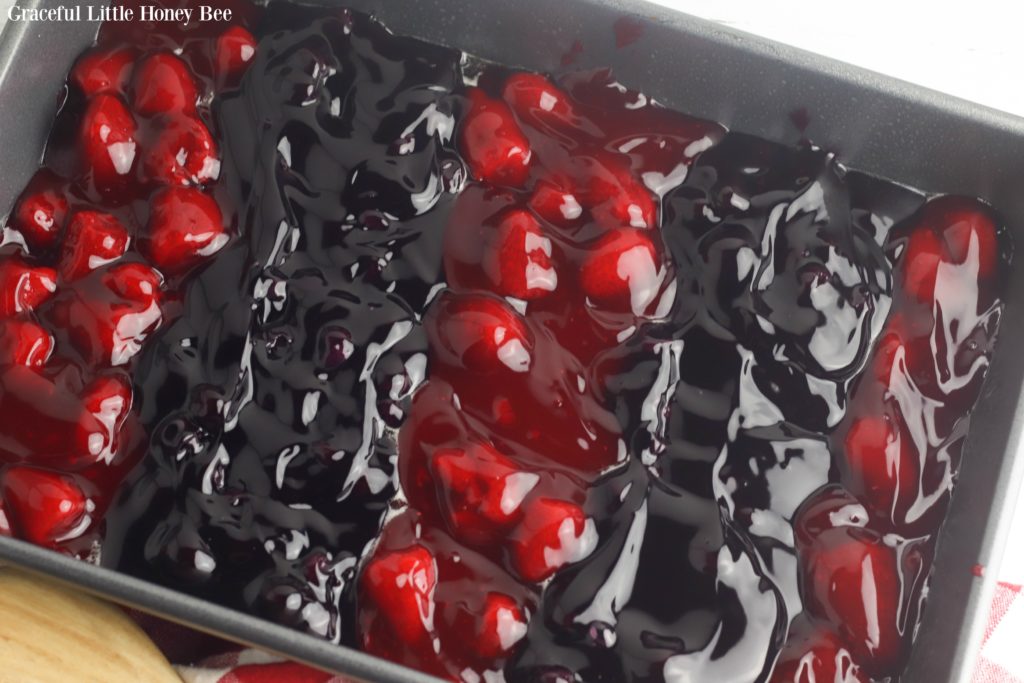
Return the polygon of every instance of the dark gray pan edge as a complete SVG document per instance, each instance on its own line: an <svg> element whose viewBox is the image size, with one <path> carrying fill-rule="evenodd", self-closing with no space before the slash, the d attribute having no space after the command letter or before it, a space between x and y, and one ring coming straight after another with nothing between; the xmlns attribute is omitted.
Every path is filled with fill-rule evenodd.
<svg viewBox="0 0 1024 683"><path fill-rule="evenodd" d="M782 142L795 142L799 135L788 119L791 111L804 107L812 119L805 134L821 146L838 151L841 160L850 166L927 190L981 196L1000 209L1019 245L1024 238L1024 120L1003 113L635 0L578 0L559 2L539 0L344 0L336 3L374 12L396 31L453 46L495 61L546 71L558 70L561 57L578 38L584 46L575 67L612 66L621 82L644 91L672 108L726 123L731 128ZM973 575L974 564L989 567L998 561L1024 473L1024 458L1014 457L1024 416L1020 400L1024 358L1014 347L1024 339L1024 272L1011 274L1000 346L972 425L967 452L949 517L942 533L929 603L906 680L911 682L966 681L985 626L994 580L992 570L980 579ZM91 40L93 28L61 24L10 30L0 39L0 211L4 212L36 166L64 76L74 56ZM171 617L330 668L380 680L379 672L352 668L360 655L319 643L255 619L112 573L0 538L0 557L79 582L90 590L156 612L182 605ZM612 23L626 15L644 24L641 40L621 50L615 47ZM30 0L36 4L60 4L55 0Z"/></svg>

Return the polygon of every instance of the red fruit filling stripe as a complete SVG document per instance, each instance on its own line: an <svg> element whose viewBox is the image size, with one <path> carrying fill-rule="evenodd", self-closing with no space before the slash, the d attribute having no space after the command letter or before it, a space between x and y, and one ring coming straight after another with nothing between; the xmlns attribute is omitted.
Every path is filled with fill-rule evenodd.
<svg viewBox="0 0 1024 683"><path fill-rule="evenodd" d="M99 520L127 469L143 454L141 434L129 417L133 399L131 381L137 358L147 341L176 315L178 292L186 287L196 267L210 260L230 240L232 227L216 196L221 159L209 127L211 104L228 80L236 81L253 54L255 41L240 25L222 33L209 28L189 39L189 50L180 56L170 52L181 37L161 36L128 44L100 45L81 56L68 76L69 102L56 125L76 132L74 140L50 150L45 165L31 180L10 214L0 248L0 464L5 528L28 540L82 557L95 554L100 544Z"/></svg>
<svg viewBox="0 0 1024 683"><path fill-rule="evenodd" d="M684 178L690 144L709 145L723 133L716 125L699 123L648 104L627 109L640 95L620 89L604 74L567 79L565 90L538 74L514 74L491 90L469 88L457 140L474 181L460 193L444 236L447 285L426 314L431 370L428 384L418 392L400 438L399 473L407 507L389 521L363 569L359 610L363 647L371 652L456 681L469 672L498 671L526 632L546 581L562 568L587 558L598 544L596 525L586 513L589 483L627 459L626 444L591 362L635 333L637 326L664 318L673 304L675 280L658 229L658 202ZM626 151L606 150L607 139L621 140ZM641 173L658 179L654 187L645 186Z"/></svg>
<svg viewBox="0 0 1024 683"><path fill-rule="evenodd" d="M994 293L998 254L996 224L989 209L977 202L954 197L940 197L927 202L914 218L890 231L885 247L894 260L892 313L878 336L876 349L854 387L845 417L832 435L842 487L826 488L804 503L795 520L804 598L808 615L827 638L842 643L858 668L873 677L885 677L901 670L920 608L916 591L906 589L925 582L932 560L932 548L922 540L940 526L948 507L966 434L967 415L956 408L973 405L979 396L999 321L1000 307ZM793 636L779 660L792 663L806 655L806 645ZM810 665L818 676L833 677L834 658L823 658ZM789 681L790 663L778 669L772 681ZM936 417L949 406L955 413L948 418Z"/></svg>

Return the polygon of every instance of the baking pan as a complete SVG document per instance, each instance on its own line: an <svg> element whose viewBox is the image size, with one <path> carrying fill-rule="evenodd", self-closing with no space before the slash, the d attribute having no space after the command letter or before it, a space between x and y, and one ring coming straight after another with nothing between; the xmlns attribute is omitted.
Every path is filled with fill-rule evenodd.
<svg viewBox="0 0 1024 683"><path fill-rule="evenodd" d="M392 30L461 49L498 62L543 71L557 71L568 53L579 68L611 65L620 81L684 112L721 122L733 129L789 144L805 137L839 154L844 164L928 191L980 196L1000 209L1017 244L1024 244L1024 120L636 0L491 0L344 0L346 6L376 14ZM995 571L1024 473L1024 458L1016 454L1024 412L1021 402L1024 355L1013 351L1024 335L1024 271L1016 268L1009 277L1001 338L982 397L975 412L957 488L939 543L928 605L905 680L913 682L968 681L986 624ZM13 540L0 538L0 559L57 577L82 589L212 632L360 679L386 681L427 681L428 677L225 608ZM91 42L97 26L84 23L9 24L0 39L0 216L6 211L37 165L62 89L63 80L75 56ZM56 6L61 0L29 0L20 6Z"/></svg>

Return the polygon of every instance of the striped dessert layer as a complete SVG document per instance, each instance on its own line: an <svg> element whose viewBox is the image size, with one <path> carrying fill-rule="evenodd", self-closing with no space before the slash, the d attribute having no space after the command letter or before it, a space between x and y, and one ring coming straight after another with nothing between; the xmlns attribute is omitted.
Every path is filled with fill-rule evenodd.
<svg viewBox="0 0 1024 683"><path fill-rule="evenodd" d="M391 32L362 14L276 2L264 8L238 3L234 26L108 23L76 67L41 170L8 220L0 253L0 485L3 529L16 535L450 679L465 681L864 681L897 677L905 664L927 591L934 545L955 482L970 412L979 394L997 332L1008 249L993 211L973 199L934 197L847 169L826 149L783 147L666 109L602 71L545 76L518 71Z"/></svg>

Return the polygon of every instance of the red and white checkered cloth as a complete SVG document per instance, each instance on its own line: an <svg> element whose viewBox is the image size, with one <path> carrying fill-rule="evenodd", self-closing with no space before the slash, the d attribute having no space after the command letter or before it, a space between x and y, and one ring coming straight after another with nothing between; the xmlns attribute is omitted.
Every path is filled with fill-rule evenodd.
<svg viewBox="0 0 1024 683"><path fill-rule="evenodd" d="M972 683L1024 683L1024 655L1021 651L1021 646L1024 642L1024 591L1021 586L1007 583L998 583L981 652Z"/></svg>
<svg viewBox="0 0 1024 683"><path fill-rule="evenodd" d="M1010 531L1009 540L998 574L998 583L992 605L988 624L972 683L1024 683L1024 600L1024 496L1021 497Z"/></svg>

